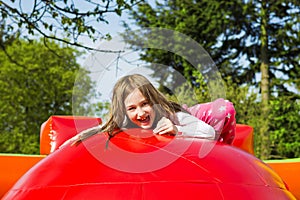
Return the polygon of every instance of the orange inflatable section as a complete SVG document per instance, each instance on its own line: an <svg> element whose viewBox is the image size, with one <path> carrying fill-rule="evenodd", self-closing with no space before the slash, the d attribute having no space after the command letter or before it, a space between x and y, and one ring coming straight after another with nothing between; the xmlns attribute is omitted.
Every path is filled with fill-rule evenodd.
<svg viewBox="0 0 300 200"><path fill-rule="evenodd" d="M300 160L298 157L297 159L279 160L273 160L265 161L273 170L277 172L280 177L284 180L287 185L289 189L297 199L300 199Z"/></svg>
<svg viewBox="0 0 300 200"><path fill-rule="evenodd" d="M19 178L33 166L41 160L47 156L43 155L34 155L4 154L0 154L0 197L2 197L15 183Z"/></svg>

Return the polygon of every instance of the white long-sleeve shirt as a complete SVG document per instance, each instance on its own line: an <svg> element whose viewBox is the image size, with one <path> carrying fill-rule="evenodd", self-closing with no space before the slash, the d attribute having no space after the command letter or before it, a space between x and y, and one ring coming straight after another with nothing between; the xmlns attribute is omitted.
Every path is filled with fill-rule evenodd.
<svg viewBox="0 0 300 200"><path fill-rule="evenodd" d="M182 112L178 112L176 113L177 119L179 124L175 124L178 130L178 134L184 136L188 136L206 139L215 139L215 131L213 127L197 118L187 113Z"/></svg>

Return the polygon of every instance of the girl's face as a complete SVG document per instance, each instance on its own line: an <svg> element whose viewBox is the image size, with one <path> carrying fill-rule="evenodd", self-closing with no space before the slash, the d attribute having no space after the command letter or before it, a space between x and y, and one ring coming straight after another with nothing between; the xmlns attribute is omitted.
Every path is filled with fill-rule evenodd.
<svg viewBox="0 0 300 200"><path fill-rule="evenodd" d="M148 129L151 128L154 122L156 116L155 111L148 101L142 94L139 89L135 89L126 97L124 102L127 116L133 123L140 127L144 129Z"/></svg>

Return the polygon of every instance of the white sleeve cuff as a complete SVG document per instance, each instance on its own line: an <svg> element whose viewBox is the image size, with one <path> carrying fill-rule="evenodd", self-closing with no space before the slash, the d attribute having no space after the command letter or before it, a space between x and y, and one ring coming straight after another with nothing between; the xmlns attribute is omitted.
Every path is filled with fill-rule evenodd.
<svg viewBox="0 0 300 200"><path fill-rule="evenodd" d="M176 125L177 128L179 133L180 134L188 136L203 138L210 139L215 139L215 131L213 127L197 118L193 116L186 113L179 112L177 116L179 121L179 125Z"/></svg>

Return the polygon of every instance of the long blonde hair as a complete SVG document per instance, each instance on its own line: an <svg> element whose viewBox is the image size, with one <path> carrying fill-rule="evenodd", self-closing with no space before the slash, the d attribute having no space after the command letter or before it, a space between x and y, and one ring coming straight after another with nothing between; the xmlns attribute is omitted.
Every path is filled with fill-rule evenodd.
<svg viewBox="0 0 300 200"><path fill-rule="evenodd" d="M175 113L181 111L186 112L179 104L168 100L166 98L161 92L157 90L149 80L143 76L139 74L134 74L132 75L128 75L123 77L118 80L113 89L112 103L111 104L108 121L100 128L91 129L83 134L79 140L83 140L99 132L107 132L110 138L117 134L118 132L122 131L122 128L134 127L134 124L129 121L128 123L124 123L127 117L124 101L129 94L137 88L155 110L156 114L156 119L154 124L162 117L166 117L173 121L177 121L174 119Z"/></svg>

